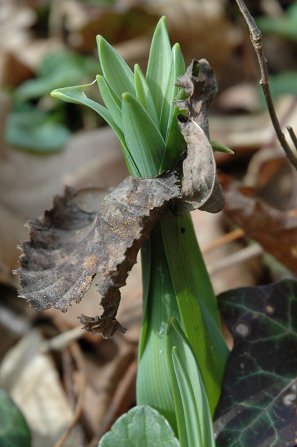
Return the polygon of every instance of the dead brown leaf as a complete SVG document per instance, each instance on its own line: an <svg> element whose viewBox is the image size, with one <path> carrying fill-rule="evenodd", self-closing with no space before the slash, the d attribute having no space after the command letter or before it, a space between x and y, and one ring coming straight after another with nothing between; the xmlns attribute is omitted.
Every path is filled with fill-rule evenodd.
<svg viewBox="0 0 297 447"><path fill-rule="evenodd" d="M187 156L183 163L183 173L182 190L183 204L187 210L193 210L199 208L206 211L215 213L221 211L224 205L224 201L221 188L216 173L216 165L212 148L209 141L208 116L208 109L210 104L217 92L217 84L215 76L209 64L204 58L198 61L194 59L187 69L185 74L178 78L177 84L184 89L189 99L177 102L179 107L187 111L187 118L183 115L178 115L178 121L181 132L187 144Z"/></svg>
<svg viewBox="0 0 297 447"><path fill-rule="evenodd" d="M79 207L75 200L77 194L68 187L63 197L57 197L52 210L46 212L44 218L30 222L30 241L23 244L23 254L20 259L21 267L19 271L22 289L21 297L25 298L38 309L53 307L66 311L72 301L79 302L89 287L95 275L101 273L98 289L102 296L101 304L104 310L101 317L91 317L81 316L81 321L89 332L100 332L107 337L112 335L116 330L125 331L115 318L120 300L119 288L125 285L128 274L135 262L138 251L158 219L165 206L180 195L176 174L171 174L154 179L140 179L129 177L125 180L112 192L106 196L98 214L84 211Z"/></svg>
<svg viewBox="0 0 297 447"><path fill-rule="evenodd" d="M30 426L34 446L39 447L52 447L71 421L72 415L72 411L60 382L60 378L53 362L49 355L41 353L39 348L42 345L43 339L39 332L32 330L10 350L6 354L1 364L0 373L0 385L9 392L24 414ZM68 446L73 445L76 439L72 438L69 442Z"/></svg>
<svg viewBox="0 0 297 447"><path fill-rule="evenodd" d="M265 251L271 254L289 269L296 274L297 272L297 210L281 211L268 205L268 204L253 195L253 189L236 186L231 180L224 179L225 187L224 189L226 202L225 211L226 215L235 223L244 229L247 236L261 244Z"/></svg>

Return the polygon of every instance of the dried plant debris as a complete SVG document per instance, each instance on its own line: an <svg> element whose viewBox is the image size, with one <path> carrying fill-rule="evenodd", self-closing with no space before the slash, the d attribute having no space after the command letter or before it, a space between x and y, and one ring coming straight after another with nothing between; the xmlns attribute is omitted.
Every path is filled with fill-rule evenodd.
<svg viewBox="0 0 297 447"><path fill-rule="evenodd" d="M177 175L173 173L162 177L151 179L140 179L128 177L112 192L105 197L98 214L82 210L76 201L76 192L72 189L66 188L64 196L55 198L53 209L45 213L44 217L30 222L30 240L22 245L23 253L20 259L21 268L18 272L20 276L22 290L20 296L26 299L39 310L54 307L66 312L72 301L80 302L96 274L100 273L98 289L102 296L103 314L98 318L92 319L82 316L81 320L89 331L101 332L104 336L109 337L117 330L125 331L115 319L120 300L119 288L125 285L127 275L136 261L137 254L141 246L155 224L164 208L172 200L180 196Z"/></svg>
<svg viewBox="0 0 297 447"><path fill-rule="evenodd" d="M183 175L182 188L183 208L189 211L199 209L214 213L221 211L224 205L224 200L222 190L217 177L216 170L216 165L212 148L209 141L201 127L194 121L180 115L178 119L181 131L187 144L187 156L183 163Z"/></svg>
<svg viewBox="0 0 297 447"><path fill-rule="evenodd" d="M185 75L179 78L179 85L184 88L189 98L180 105L186 112L187 116L181 115L179 119L180 128L188 146L187 154L183 162L182 173L171 171L156 178L127 178L104 199L98 210L93 212L82 205L83 200L79 200L80 193L66 187L64 196L55 198L53 209L45 212L44 217L30 222L30 240L22 244L23 253L20 259L21 267L18 272L20 276L22 290L20 296L26 299L37 309L46 309L54 307L66 312L72 301L80 302L96 274L98 274L98 290L102 296L103 314L99 317L80 316L80 320L88 331L102 334L107 338L117 331L124 332L124 329L116 319L116 315L120 301L120 288L125 285L127 276L135 263L138 251L165 209L172 201L176 202L174 209L189 210L199 208L212 212L220 211L224 203L216 175L216 167L212 149L208 137L207 109L217 89L216 80L206 60L192 62Z"/></svg>
<svg viewBox="0 0 297 447"><path fill-rule="evenodd" d="M242 446L265 447L279 446L286 447L296 447L297 427L296 413L297 391L297 282L292 280L284 280L277 283L263 286L240 288L223 293L218 298L220 310L234 338L234 347L230 355L226 368L221 397L216 412L216 418L215 429L217 434L216 443L217 447L235 447Z"/></svg>
<svg viewBox="0 0 297 447"><path fill-rule="evenodd" d="M297 215L296 210L283 211L272 207L259 198L255 197L255 191L251 188L236 185L233 181L224 176L223 180L226 202L225 212L228 217L243 229L248 237L255 240L263 246L264 250L271 254L295 274L297 274Z"/></svg>
<svg viewBox="0 0 297 447"><path fill-rule="evenodd" d="M186 110L189 119L195 121L203 130L209 138L208 117L208 109L218 90L216 78L208 62L204 59L196 60L195 58L188 67L185 74L178 77L176 85L184 89L187 96L187 100L182 100L177 102L178 107L182 110Z"/></svg>
<svg viewBox="0 0 297 447"><path fill-rule="evenodd" d="M209 64L205 59L192 61L185 74L179 77L176 84L184 89L189 99L176 102L178 106L181 110L186 110L186 116L182 115L178 115L178 121L181 132L187 144L187 156L183 163L183 175L182 186L183 208L190 211L198 208L202 210L214 213L221 211L224 205L224 200L222 190L216 172L216 165L212 148L209 140L208 117L208 108L217 91L217 84L215 76Z"/></svg>

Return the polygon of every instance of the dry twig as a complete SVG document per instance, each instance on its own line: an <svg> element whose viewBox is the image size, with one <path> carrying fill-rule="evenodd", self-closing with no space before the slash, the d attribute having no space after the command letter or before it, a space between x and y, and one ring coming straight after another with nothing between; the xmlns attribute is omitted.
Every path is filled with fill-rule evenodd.
<svg viewBox="0 0 297 447"><path fill-rule="evenodd" d="M270 90L267 63L263 49L261 30L257 26L253 18L243 0L236 0L238 6L249 28L251 41L257 56L261 74L260 85L262 87L270 117L272 123L280 143L285 152L288 159L297 171L297 158L287 141L285 136L281 129L280 123L276 114ZM296 142L292 137L292 133L289 131L296 149L297 149Z"/></svg>
<svg viewBox="0 0 297 447"><path fill-rule="evenodd" d="M100 438L109 430L116 419L122 414L129 410L129 405L131 404L132 396L134 396L135 390L135 384L137 369L137 363L136 358L129 366L127 370L119 383L106 414L104 419L101 425L99 432L89 444L88 447L96 447Z"/></svg>
<svg viewBox="0 0 297 447"><path fill-rule="evenodd" d="M203 254L209 253L209 252L221 247L229 243L239 239L245 236L245 232L244 230L240 228L236 228L230 232L223 235L223 236L219 237L202 249Z"/></svg>
<svg viewBox="0 0 297 447"><path fill-rule="evenodd" d="M222 259L214 262L208 266L208 272L212 275L219 272L238 265L246 262L256 258L262 255L264 251L262 247L256 244L253 244L225 257Z"/></svg>
<svg viewBox="0 0 297 447"><path fill-rule="evenodd" d="M84 369L84 359L77 343L73 342L72 343L69 348L72 356L75 361L77 369L76 380L76 384L78 389L77 394L78 395L75 407L74 409L71 423L61 436L57 442L56 441L55 447L62 447L66 441L70 434L72 430L78 421L80 417L82 410L85 389L86 381Z"/></svg>

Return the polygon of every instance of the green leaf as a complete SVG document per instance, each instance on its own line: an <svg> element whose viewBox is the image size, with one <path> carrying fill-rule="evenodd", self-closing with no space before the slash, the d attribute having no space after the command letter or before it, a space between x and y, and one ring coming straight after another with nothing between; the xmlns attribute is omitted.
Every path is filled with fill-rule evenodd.
<svg viewBox="0 0 297 447"><path fill-rule="evenodd" d="M69 51L61 51L59 52L51 53L43 58L38 71L36 79L31 79L23 83L16 91L16 99L19 100L24 101L41 97L48 94L54 89L60 87L64 87L80 83L85 76L92 77L95 75L97 68L97 62L92 58L88 58Z"/></svg>
<svg viewBox="0 0 297 447"><path fill-rule="evenodd" d="M213 151L225 153L232 155L234 154L234 151L228 147L220 143L215 140L210 140L210 141Z"/></svg>
<svg viewBox="0 0 297 447"><path fill-rule="evenodd" d="M165 109L162 110L161 125L162 132L165 136L166 147L164 157L162 164L162 169L173 169L176 165L178 159L184 150L186 150L186 144L178 126L177 115L181 112L175 104L176 100L184 99L186 95L184 90L176 86L177 77L185 72L186 68L179 44L175 44L172 50L172 68L168 85L166 96L170 105L170 109L168 117Z"/></svg>
<svg viewBox="0 0 297 447"><path fill-rule="evenodd" d="M141 329L141 333L139 347L139 359L136 390L137 400L137 404L148 404L158 410L169 422L172 428L176 431L176 418L172 396L172 392L169 380L169 367L166 355L166 330L168 322L173 316L179 319L179 313L171 278L167 262L159 223L152 232L149 239L142 250L142 267L145 280L144 285L145 298L144 307L144 315Z"/></svg>
<svg viewBox="0 0 297 447"><path fill-rule="evenodd" d="M1 447L31 447L31 437L29 429L25 419L21 412L6 392L2 389L0 389L0 443Z"/></svg>
<svg viewBox="0 0 297 447"><path fill-rule="evenodd" d="M159 172L165 147L164 141L158 129L148 114L135 97L125 92L122 97L122 115L123 129L125 129L125 138L126 144L139 171L141 176L146 177L153 177L159 174Z"/></svg>
<svg viewBox="0 0 297 447"><path fill-rule="evenodd" d="M164 106L168 110L169 110L167 105L163 105L164 102L168 102L166 95L172 64L172 59L171 48L166 23L166 18L162 17L159 21L156 27L152 40L149 57L146 75L148 85L152 95L159 118L161 119L162 110Z"/></svg>
<svg viewBox="0 0 297 447"><path fill-rule="evenodd" d="M123 132L116 123L110 113L109 110L104 107L95 101L88 98L84 92L87 88L94 83L87 84L78 86L68 87L57 89L51 92L51 96L57 98L66 102L84 105L90 108L96 112L111 126L118 138L123 149L123 153L126 160L127 166L132 174L138 173L138 170L136 166L133 158L129 150L126 145L126 143Z"/></svg>
<svg viewBox="0 0 297 447"><path fill-rule="evenodd" d="M167 357L170 364L170 375L171 379L178 425L178 431L181 447L195 446L196 447L215 447L214 437L211 416L207 397L202 377L196 360L193 352L186 338L177 321L172 320L169 325L167 331Z"/></svg>
<svg viewBox="0 0 297 447"><path fill-rule="evenodd" d="M269 33L273 33L296 41L297 39L297 3L293 2L291 6L287 10L281 17L274 18L270 17L265 17L257 18L257 23L260 28L265 32Z"/></svg>
<svg viewBox="0 0 297 447"><path fill-rule="evenodd" d="M118 419L107 434L105 434L97 446L100 447L169 447L179 447L179 443L166 419L155 410L148 406L137 406Z"/></svg>
<svg viewBox="0 0 297 447"><path fill-rule="evenodd" d="M158 117L152 96L148 86L145 78L138 64L136 64L134 70L134 76L136 96L139 102L144 108L150 116L156 125L158 126Z"/></svg>
<svg viewBox="0 0 297 447"><path fill-rule="evenodd" d="M6 124L5 135L6 142L11 145L22 149L37 152L52 152L62 150L70 134L69 130L64 125L53 122L51 115L47 114L36 109L27 110L10 113Z"/></svg>
<svg viewBox="0 0 297 447"><path fill-rule="evenodd" d="M173 46L172 51L172 66L170 72L166 90L165 99L163 103L162 111L160 123L160 127L162 135L166 138L169 133L172 124L172 120L175 108L175 100L177 95L178 89L176 82L179 75L184 74L186 69L182 53L181 52L180 46L178 43ZM178 125L176 122L176 126L178 129Z"/></svg>
<svg viewBox="0 0 297 447"><path fill-rule="evenodd" d="M58 99L62 100L66 102L84 105L90 108L100 115L114 130L120 140L120 141L124 143L123 133L116 125L109 111L104 107L95 101L87 97L84 91L94 83L87 84L75 86L56 89L51 92L51 96ZM119 130L119 136L118 132Z"/></svg>
<svg viewBox="0 0 297 447"><path fill-rule="evenodd" d="M161 222L162 234L169 268L182 321L182 326L188 340L194 351L204 382L212 414L220 397L221 384L228 355L228 351L220 329L220 323L216 299L204 261L197 242L191 219L189 214L184 214L180 217L172 216L164 217Z"/></svg>
<svg viewBox="0 0 297 447"><path fill-rule="evenodd" d="M120 99L123 92L128 92L133 95L135 94L134 89L134 78L132 72L126 63L111 45L101 36L97 36L97 43L100 63L104 77L110 86L118 96Z"/></svg>
<svg viewBox="0 0 297 447"><path fill-rule="evenodd" d="M296 95L297 75L297 71L282 71L281 73L274 75L270 75L269 78L270 87L272 96L274 100L281 96L288 95ZM258 92L262 107L266 109L266 104L262 89L259 85Z"/></svg>
<svg viewBox="0 0 297 447"><path fill-rule="evenodd" d="M97 74L96 79L98 84L99 90L103 100L113 119L119 128L122 129L122 119L121 106L121 102L119 98L112 89L106 81L103 76Z"/></svg>
<svg viewBox="0 0 297 447"><path fill-rule="evenodd" d="M249 287L232 290L220 295L218 300L222 314L234 338L234 347L230 355L226 370L221 399L218 406L216 414L217 447L292 447L296 445L296 402L297 380L297 282L292 280L284 280L274 284L256 287Z"/></svg>

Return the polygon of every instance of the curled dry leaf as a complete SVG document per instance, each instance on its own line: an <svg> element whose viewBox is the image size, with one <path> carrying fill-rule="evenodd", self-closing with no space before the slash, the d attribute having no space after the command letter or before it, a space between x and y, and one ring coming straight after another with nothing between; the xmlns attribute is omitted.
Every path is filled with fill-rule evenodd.
<svg viewBox="0 0 297 447"><path fill-rule="evenodd" d="M224 205L224 200L222 190L216 172L216 165L212 148L209 140L208 117L208 108L217 91L217 83L213 72L209 64L204 58L198 61L194 59L187 69L185 74L179 77L176 84L184 89L189 99L178 101L179 108L187 110L187 116L179 115L178 120L181 132L187 144L187 156L183 163L183 176L182 187L183 207L190 211L198 208L210 212L215 213L221 211Z"/></svg>
<svg viewBox="0 0 297 447"><path fill-rule="evenodd" d="M196 122L181 115L179 117L179 126L187 144L187 156L183 163L183 176L182 187L183 207L190 211L200 208L199 209L214 213L221 211L224 205L224 201L221 187L218 181L216 170L216 165L212 148L209 141L201 127Z"/></svg>
<svg viewBox="0 0 297 447"><path fill-rule="evenodd" d="M128 274L136 261L137 253L167 205L175 199L185 209L201 209L211 212L221 211L224 202L216 174L216 167L212 149L208 137L208 126L207 109L217 90L216 80L208 62L204 60L198 61L194 60L188 68L186 74L179 78L178 83L186 92L188 99L179 103L180 108L186 109L187 116L181 115L179 119L180 128L188 146L187 154L182 167L182 186L179 185L179 175L175 172L169 172L157 178L127 178L112 192L106 196L97 213L83 208L76 192L70 188L66 188L64 197L56 197L53 209L46 212L43 218L30 222L30 241L23 243L23 254L20 259L21 267L19 271L22 290L21 295L40 310L54 307L66 312L72 301L80 302L96 274L99 273L98 289L102 296L103 314L99 317L89 317L82 315L80 320L88 331L102 334L107 338L117 331L123 332L126 330L115 320L120 301L120 288L125 285Z"/></svg>
<svg viewBox="0 0 297 447"><path fill-rule="evenodd" d="M79 302L87 291L95 275L100 273L98 289L102 296L103 315L97 318L81 316L81 321L90 332L99 332L108 337L118 330L123 332L124 330L115 318L120 300L119 288L124 285L129 272L136 261L137 253L158 219L165 206L181 194L176 175L172 173L162 177L150 179L127 178L113 191L105 197L98 214L82 210L76 200L76 192L72 189L66 188L64 197L56 197L53 209L46 212L43 218L30 222L30 241L23 243L23 254L20 258L21 269L19 271L22 289L20 296L26 299L38 309L46 309L53 307L66 311L72 301Z"/></svg>
<svg viewBox="0 0 297 447"><path fill-rule="evenodd" d="M297 270L297 210L283 211L272 207L259 198L253 196L253 188L241 187L237 186L225 177L223 181L225 185L224 189L226 202L225 211L226 215L232 219L236 224L243 228L247 236L261 244L266 251L271 254L289 269L296 274Z"/></svg>

